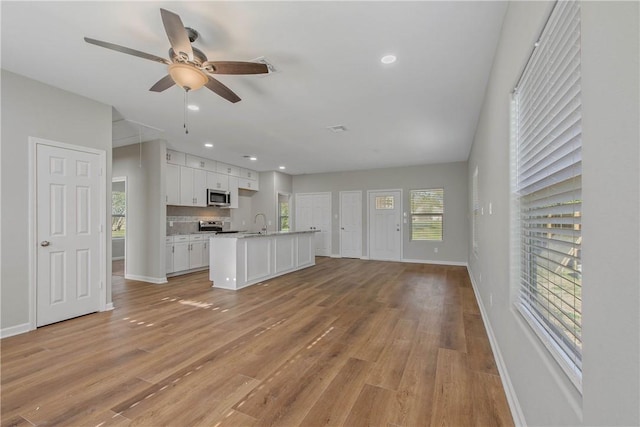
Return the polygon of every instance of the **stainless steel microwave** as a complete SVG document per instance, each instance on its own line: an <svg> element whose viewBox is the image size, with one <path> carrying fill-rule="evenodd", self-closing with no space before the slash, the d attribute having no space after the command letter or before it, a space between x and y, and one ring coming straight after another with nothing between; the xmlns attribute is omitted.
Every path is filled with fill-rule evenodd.
<svg viewBox="0 0 640 427"><path fill-rule="evenodd" d="M207 202L208 206L229 207L231 203L230 197L230 193L227 191L218 190L214 189L207 189Z"/></svg>

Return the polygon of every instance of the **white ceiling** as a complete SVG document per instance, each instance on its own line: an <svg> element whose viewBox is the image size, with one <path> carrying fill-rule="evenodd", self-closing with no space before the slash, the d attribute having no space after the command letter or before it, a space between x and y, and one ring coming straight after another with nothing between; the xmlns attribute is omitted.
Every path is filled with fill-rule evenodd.
<svg viewBox="0 0 640 427"><path fill-rule="evenodd" d="M138 126L130 122L145 124L140 133L146 139L165 137L168 147L263 171L285 165L287 173L298 174L459 161L466 161L476 126L507 2L498 2L29 2L1 2L2 68L114 106L114 146L138 142ZM189 112L189 135L183 132L183 92L177 85L162 93L148 92L149 88L168 72L164 65L84 43L85 36L166 57L169 45L160 16L160 6L180 15L184 24L197 30L201 36L193 45L205 52L210 60L251 60L264 55L279 71L265 76L222 76L218 77L243 99L234 105L204 88L189 94L191 102L200 106L199 112ZM379 61L386 53L396 54L398 61L388 66ZM326 128L333 125L345 125L348 131L336 134ZM243 155L257 155L256 163L243 159ZM205 141L215 144L213 149L204 148Z"/></svg>

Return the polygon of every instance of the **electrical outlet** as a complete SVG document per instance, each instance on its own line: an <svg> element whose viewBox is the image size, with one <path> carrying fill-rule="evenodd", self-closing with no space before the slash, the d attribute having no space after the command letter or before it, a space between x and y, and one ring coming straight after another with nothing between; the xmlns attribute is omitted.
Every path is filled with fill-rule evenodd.
<svg viewBox="0 0 640 427"><path fill-rule="evenodd" d="M434 253L438 253L438 247L435 247L434 249Z"/></svg>
<svg viewBox="0 0 640 427"><path fill-rule="evenodd" d="M272 221L270 219L268 222L269 227L270 226L272 225Z"/></svg>
<svg viewBox="0 0 640 427"><path fill-rule="evenodd" d="M173 227L173 221L169 221L169 226L172 227Z"/></svg>
<svg viewBox="0 0 640 427"><path fill-rule="evenodd" d="M493 211L492 213L492 202L489 202L489 215L492 215Z"/></svg>

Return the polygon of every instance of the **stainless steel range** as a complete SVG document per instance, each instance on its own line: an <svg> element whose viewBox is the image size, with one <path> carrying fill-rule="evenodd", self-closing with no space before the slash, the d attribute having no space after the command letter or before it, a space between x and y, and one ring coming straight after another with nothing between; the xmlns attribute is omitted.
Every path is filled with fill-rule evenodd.
<svg viewBox="0 0 640 427"><path fill-rule="evenodd" d="M199 231L214 232L221 232L223 229L223 222L221 221L199 221Z"/></svg>

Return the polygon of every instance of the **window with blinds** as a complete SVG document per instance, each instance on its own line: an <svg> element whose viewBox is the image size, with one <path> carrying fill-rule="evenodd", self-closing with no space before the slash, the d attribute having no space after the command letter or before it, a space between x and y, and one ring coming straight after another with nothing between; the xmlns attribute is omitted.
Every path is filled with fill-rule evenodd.
<svg viewBox="0 0 640 427"><path fill-rule="evenodd" d="M472 211L472 248L473 252L476 257L479 255L478 240L478 225L477 223L480 212L480 207L478 189L478 167L476 166L474 173L472 177L472 204L473 202Z"/></svg>
<svg viewBox="0 0 640 427"><path fill-rule="evenodd" d="M415 190L410 190L411 224L411 240L420 240L443 241L444 189L439 189Z"/></svg>
<svg viewBox="0 0 640 427"><path fill-rule="evenodd" d="M518 256L520 260L518 308L579 389L581 382L582 326L581 221L581 161L582 131L581 124L580 3L563 1L557 2L527 64L513 95L513 111L515 176L513 182L517 210Z"/></svg>

